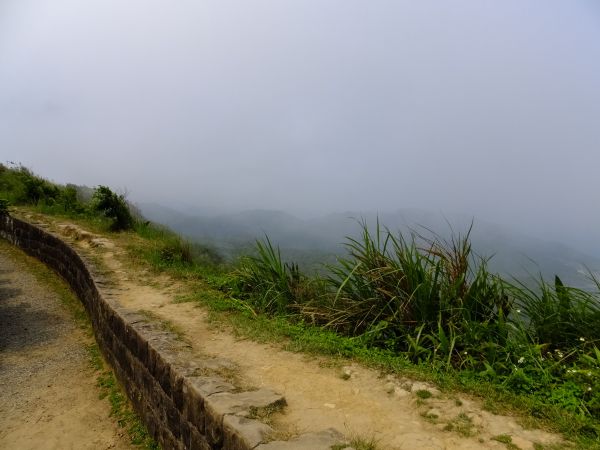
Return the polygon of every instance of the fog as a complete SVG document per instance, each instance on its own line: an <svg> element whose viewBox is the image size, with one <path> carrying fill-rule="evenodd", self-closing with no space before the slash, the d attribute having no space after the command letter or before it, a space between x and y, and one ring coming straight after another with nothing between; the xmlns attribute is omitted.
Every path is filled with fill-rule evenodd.
<svg viewBox="0 0 600 450"><path fill-rule="evenodd" d="M53 181L91 185L104 184L125 192L132 201L229 211L258 208L283 210L305 217L340 211L387 211L403 208L459 213L510 226L546 239L565 242L584 251L600 253L600 176L600 3L595 0L412 1L296 0L179 1L139 0L1 0L0 5L0 160L19 162Z"/></svg>

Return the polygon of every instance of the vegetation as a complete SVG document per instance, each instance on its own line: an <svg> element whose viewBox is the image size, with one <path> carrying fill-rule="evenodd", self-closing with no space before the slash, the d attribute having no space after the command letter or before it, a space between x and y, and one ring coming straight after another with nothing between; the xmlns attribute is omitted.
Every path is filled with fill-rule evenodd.
<svg viewBox="0 0 600 450"><path fill-rule="evenodd" d="M113 192L107 186L98 186L94 193L92 206L95 210L100 212L112 221L111 228L114 231L119 231L132 229L134 225L134 220L124 197L124 195L119 195Z"/></svg>
<svg viewBox="0 0 600 450"><path fill-rule="evenodd" d="M412 373L439 383L443 388L464 389L484 396L489 410L498 411L510 405L582 442L585 449L600 445L600 282L589 274L597 289L593 292L566 286L558 276L550 282L539 278L535 287L504 279L488 271L487 260L472 253L469 231L446 240L434 235L397 235L378 225L374 231L362 223L362 236L346 241L347 254L334 265L330 265L325 276L306 276L295 263L286 262L268 237L257 243L254 255L244 257L233 267L226 266L217 252L209 246L190 243L166 229L133 216L128 240L130 254L158 270L194 282L198 294L182 297L177 301L201 301L213 311L224 312L242 334L258 339L285 340L287 348L356 359L387 370ZM31 196L23 180L36 175L19 166L12 168L0 166L0 196L13 204L25 204L39 211L81 219L103 230L117 230L114 210L96 207L100 196L126 204L124 198L101 189L91 202L80 201L80 189L75 188L76 195L65 193L66 187L56 186L43 180L29 183L41 187ZM463 418L457 418L456 429L469 429Z"/></svg>
<svg viewBox="0 0 600 450"><path fill-rule="evenodd" d="M127 398L123 389L118 383L113 372L106 368L98 346L94 343L88 347L88 353L91 364L99 374L97 378L97 385L100 390L100 399L106 399L110 402L111 410L110 415L115 419L120 427L126 429L131 443L142 448L149 450L160 450L159 446L149 435L147 429L133 410Z"/></svg>
<svg viewBox="0 0 600 450"><path fill-rule="evenodd" d="M394 235L388 230L378 227L374 235L363 225L362 240L348 239L348 255L331 268L331 275L325 280L309 279L280 260L279 253L268 240L258 244L260 258L246 258L234 275L230 293L259 312L286 316L287 320L317 324L373 349L377 348L404 357L413 363L439 373L454 374L466 385L489 382L498 390L532 399L530 414L538 417L549 417L554 406L578 419L578 432L599 440L600 394L598 388L600 376L600 283L590 274L598 288L597 292L589 292L564 285L558 276L552 284L540 279L536 289L502 279L488 272L485 260L471 254L469 234L444 241L435 235L431 237ZM264 308L271 304L277 304L277 308Z"/></svg>

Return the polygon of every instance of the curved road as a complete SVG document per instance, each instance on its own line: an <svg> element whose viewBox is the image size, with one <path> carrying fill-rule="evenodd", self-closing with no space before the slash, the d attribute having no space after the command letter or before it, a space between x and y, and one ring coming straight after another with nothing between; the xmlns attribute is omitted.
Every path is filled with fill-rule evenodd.
<svg viewBox="0 0 600 450"><path fill-rule="evenodd" d="M40 263L26 256L0 239L0 449L42 449L133 449L124 432L109 417L110 408L107 400L99 400L95 373L90 365L86 349L91 339L75 322L70 313L61 302L60 297L42 277L36 277L33 273L45 270Z"/></svg>

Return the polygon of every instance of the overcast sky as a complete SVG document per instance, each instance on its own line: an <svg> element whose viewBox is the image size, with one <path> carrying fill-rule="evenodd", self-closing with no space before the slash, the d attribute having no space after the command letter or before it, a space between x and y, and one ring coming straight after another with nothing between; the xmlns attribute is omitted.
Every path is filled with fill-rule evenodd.
<svg viewBox="0 0 600 450"><path fill-rule="evenodd" d="M0 160L20 162L53 181L91 185L105 184L128 193L132 201L178 202L229 209L270 208L305 214L351 210L387 210L406 207L460 212L524 229L558 240L575 235L580 247L600 240L600 7L598 0L456 0L452 1L348 0L127 0L0 0Z"/></svg>

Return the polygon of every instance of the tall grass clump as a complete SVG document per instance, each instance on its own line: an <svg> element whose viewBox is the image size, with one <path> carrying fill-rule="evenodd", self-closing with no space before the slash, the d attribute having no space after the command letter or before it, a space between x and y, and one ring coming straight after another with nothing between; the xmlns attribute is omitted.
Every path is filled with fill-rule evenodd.
<svg viewBox="0 0 600 450"><path fill-rule="evenodd" d="M448 241L435 236L429 240L412 234L410 239L401 234L396 235L378 225L373 235L364 223L360 238L349 238L346 244L348 256L339 260L339 265L331 267L332 274L327 281L334 291L330 305L332 313L330 325L354 336L360 336L375 345L401 352L407 352L415 362L443 355L448 363L459 366L466 361L470 351L492 353L492 349L479 343L493 341L502 344L508 336L507 319L511 305L498 278L487 272L486 260L473 256L469 239L470 229L465 236L454 236Z"/></svg>
<svg viewBox="0 0 600 450"><path fill-rule="evenodd" d="M278 247L274 247L267 236L263 241L256 241L256 255L242 258L238 267L233 274L231 286L233 295L245 300L255 311L273 314L284 314L295 313L298 307L308 303L318 292L317 283L302 274L297 264L284 262Z"/></svg>
<svg viewBox="0 0 600 450"><path fill-rule="evenodd" d="M506 283L507 289L515 300L515 313L512 319L522 332L523 339L518 349L521 355L512 370L496 373L511 390L533 393L547 403L558 405L572 412L585 416L600 417L600 349L600 285L594 275L589 274L598 291L592 292L564 285L560 278L556 275L553 284L540 278L536 286L531 287L519 282ZM596 436L600 433L595 427Z"/></svg>
<svg viewBox="0 0 600 450"><path fill-rule="evenodd" d="M565 286L559 277L555 276L554 283L549 283L540 278L535 287L529 287L517 281L507 285L516 303L524 327L533 342L544 345L548 350L577 348L582 342L600 342L600 296L596 293L573 287ZM594 275L590 275L600 293L600 285Z"/></svg>

